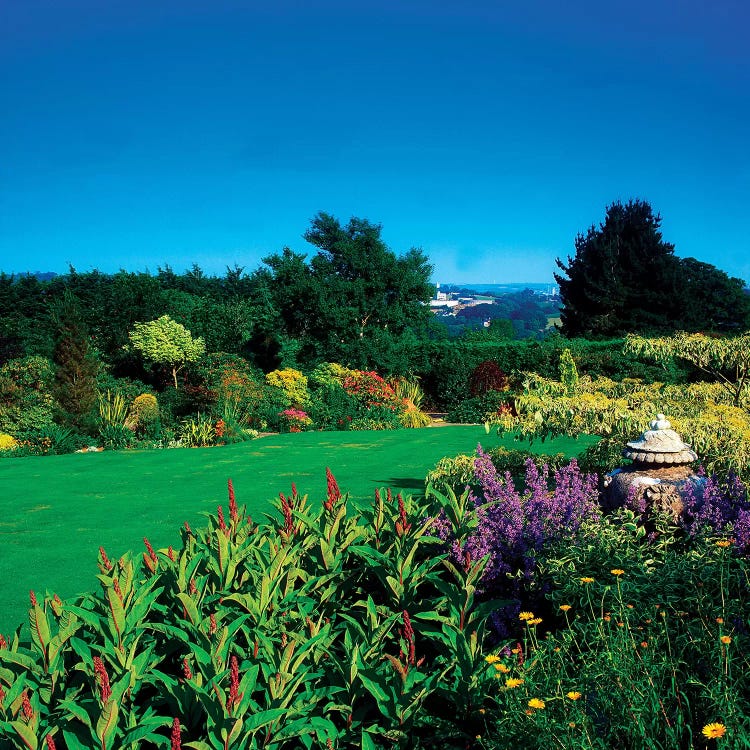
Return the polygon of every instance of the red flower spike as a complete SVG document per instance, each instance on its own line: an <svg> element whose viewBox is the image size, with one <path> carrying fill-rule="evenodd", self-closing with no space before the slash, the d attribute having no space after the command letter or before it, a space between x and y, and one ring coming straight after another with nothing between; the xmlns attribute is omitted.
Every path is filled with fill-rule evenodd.
<svg viewBox="0 0 750 750"><path fill-rule="evenodd" d="M181 750L181 732L180 721L176 716L173 720L171 735L171 750Z"/></svg>
<svg viewBox="0 0 750 750"><path fill-rule="evenodd" d="M95 674L99 685L100 693L100 699L102 704L106 704L111 696L111 691L109 679L106 669L100 657L94 657L93 662Z"/></svg>
<svg viewBox="0 0 750 750"><path fill-rule="evenodd" d="M239 515L235 497L235 494L231 478L227 482L228 486L229 506L230 519L232 523L236 523L239 517Z"/></svg>
<svg viewBox="0 0 750 750"><path fill-rule="evenodd" d="M329 467L326 467L327 487L327 499L324 504L324 506L327 511L331 511L335 503L342 497L336 480Z"/></svg>
<svg viewBox="0 0 750 750"><path fill-rule="evenodd" d="M103 546L99 546L99 552L102 566L104 567L107 572L111 570L113 566L111 562L108 558Z"/></svg>
<svg viewBox="0 0 750 750"><path fill-rule="evenodd" d="M34 607L38 606L38 604L36 596L34 591L30 590L29 594L31 606L35 606Z"/></svg>
<svg viewBox="0 0 750 750"><path fill-rule="evenodd" d="M4 707L5 692L2 687L1 685L0 688L0 709L3 709Z"/></svg>
<svg viewBox="0 0 750 750"><path fill-rule="evenodd" d="M168 556L171 561L174 562L176 561L176 556L172 546L170 545L168 548Z"/></svg>
<svg viewBox="0 0 750 750"><path fill-rule="evenodd" d="M183 673L186 680L191 680L193 676L189 664L187 657L183 658Z"/></svg>
<svg viewBox="0 0 750 750"><path fill-rule="evenodd" d="M119 582L119 579L115 578L113 582L113 588L115 592L120 600L122 604L124 604L124 600Z"/></svg>
<svg viewBox="0 0 750 750"><path fill-rule="evenodd" d="M225 522L223 511L223 508L220 504L217 508L217 512L219 527L221 531L226 532L228 528Z"/></svg>
<svg viewBox="0 0 750 750"><path fill-rule="evenodd" d="M293 481L291 486L292 488L292 495L295 500L298 496L298 492L296 486L296 485Z"/></svg>
<svg viewBox="0 0 750 750"><path fill-rule="evenodd" d="M143 540L150 558L154 563L158 562L157 556L153 548L148 539L144 536Z"/></svg>
<svg viewBox="0 0 750 750"><path fill-rule="evenodd" d="M215 634L217 630L217 623L216 619L215 614L211 613L209 618L210 622L209 633L211 635Z"/></svg>
<svg viewBox="0 0 750 750"><path fill-rule="evenodd" d="M416 662L415 653L414 632L408 611L404 610L402 613L403 625L404 625L402 633L404 638L407 642L409 651L407 661L408 665L414 665Z"/></svg>
<svg viewBox="0 0 750 750"><path fill-rule="evenodd" d="M27 720L31 720L33 718L34 714L33 710L31 706L27 691L23 691L22 708L24 716Z"/></svg>
<svg viewBox="0 0 750 750"><path fill-rule="evenodd" d="M186 521L184 522L184 527L186 531L189 535L193 535L193 533L189 523Z"/></svg>
<svg viewBox="0 0 750 750"><path fill-rule="evenodd" d="M227 707L231 710L241 701L242 695L238 693L240 679L239 678L239 671L237 658L233 655L230 662L230 686L229 695L227 703Z"/></svg>
<svg viewBox="0 0 750 750"><path fill-rule="evenodd" d="M397 532L399 536L406 535L411 529L411 525L408 521L405 509L405 507L402 495L399 493L397 497L399 514L399 522L396 523Z"/></svg>
<svg viewBox="0 0 750 750"><path fill-rule="evenodd" d="M198 591L195 582L194 578L191 578L189 586L189 591L192 596L196 595Z"/></svg>
<svg viewBox="0 0 750 750"><path fill-rule="evenodd" d="M284 532L290 536L294 534L294 526L292 509L292 505L288 499L280 492L281 509L284 519Z"/></svg>
<svg viewBox="0 0 750 750"><path fill-rule="evenodd" d="M0 649L5 648L7 647L7 643L6 639L3 634L0 633Z"/></svg>
<svg viewBox="0 0 750 750"><path fill-rule="evenodd" d="M56 750L56 746L52 734L50 733L51 734L47 734L45 739L47 746L48 750Z"/></svg>

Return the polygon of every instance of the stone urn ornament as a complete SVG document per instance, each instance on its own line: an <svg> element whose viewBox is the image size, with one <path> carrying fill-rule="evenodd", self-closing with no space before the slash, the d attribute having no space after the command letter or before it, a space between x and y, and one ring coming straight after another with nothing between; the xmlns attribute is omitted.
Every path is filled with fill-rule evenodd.
<svg viewBox="0 0 750 750"><path fill-rule="evenodd" d="M637 499L645 500L646 506L668 514L675 519L682 513L684 506L683 499L684 491L689 483L699 487L703 481L690 467L699 457L680 437L663 414L658 414L656 419L649 422L649 428L636 440L628 442L623 452L624 457L633 460L631 465L617 469L605 477L604 504L608 509L623 506L633 492Z"/></svg>

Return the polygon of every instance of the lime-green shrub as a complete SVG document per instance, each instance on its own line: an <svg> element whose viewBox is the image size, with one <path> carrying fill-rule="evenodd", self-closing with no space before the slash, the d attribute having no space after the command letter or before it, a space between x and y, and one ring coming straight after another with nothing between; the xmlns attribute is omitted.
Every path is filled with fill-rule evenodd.
<svg viewBox="0 0 750 750"><path fill-rule="evenodd" d="M750 412L733 405L729 393L718 383L693 383L681 386L627 379L618 382L604 378L580 377L575 392L559 382L528 373L525 379L522 392L514 401L516 413L499 414L493 421L502 431L517 429L524 438L538 438L563 434L573 436L584 434L599 435L607 441L611 457L618 446L637 438L659 412L665 414L674 428L698 454L700 462L710 471L734 471L746 478L750 472Z"/></svg>
<svg viewBox="0 0 750 750"><path fill-rule="evenodd" d="M124 425L134 432L137 436L155 437L159 427L160 415L158 401L155 395L148 393L142 393L135 397L129 408Z"/></svg>
<svg viewBox="0 0 750 750"><path fill-rule="evenodd" d="M400 415L400 422L403 427L412 428L419 428L428 426L431 422L431 418L421 408L424 401L424 393L416 380L402 379L396 381L394 388L396 397L402 402L403 409Z"/></svg>

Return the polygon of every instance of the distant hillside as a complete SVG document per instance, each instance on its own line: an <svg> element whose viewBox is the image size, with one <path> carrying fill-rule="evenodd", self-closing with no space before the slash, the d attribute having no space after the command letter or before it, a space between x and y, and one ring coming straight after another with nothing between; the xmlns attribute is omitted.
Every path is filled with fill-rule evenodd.
<svg viewBox="0 0 750 750"><path fill-rule="evenodd" d="M26 271L24 272L18 272L11 274L3 274L7 276L12 276L17 279L22 277L31 276L40 281L49 281L60 275L55 272L48 272L34 271L32 272Z"/></svg>

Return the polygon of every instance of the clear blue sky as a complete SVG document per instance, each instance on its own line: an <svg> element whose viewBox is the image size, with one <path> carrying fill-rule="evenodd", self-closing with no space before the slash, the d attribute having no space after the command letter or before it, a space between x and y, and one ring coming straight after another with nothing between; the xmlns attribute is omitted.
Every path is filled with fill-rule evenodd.
<svg viewBox="0 0 750 750"><path fill-rule="evenodd" d="M345 220L354 215L382 224L385 241L397 252L420 246L435 264L434 281L493 282L551 281L555 258L572 254L575 234L602 219L606 205L616 199L645 198L662 214L664 238L676 244L676 255L697 257L750 282L750 58L747 41L750 17L747 0L686 0L471 2L428 0L270 0L266 2L219 0L0 0L0 271L31 270L152 270L167 263L180 272L197 262L206 272L222 274L227 265L255 269L263 256L286 247L310 252L301 236L319 209Z"/></svg>

